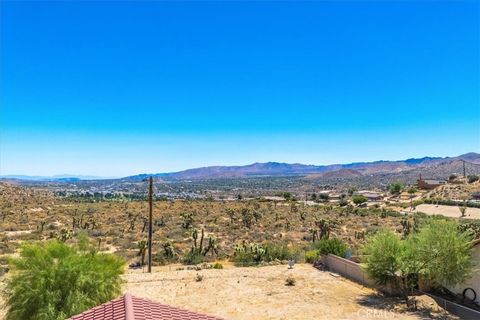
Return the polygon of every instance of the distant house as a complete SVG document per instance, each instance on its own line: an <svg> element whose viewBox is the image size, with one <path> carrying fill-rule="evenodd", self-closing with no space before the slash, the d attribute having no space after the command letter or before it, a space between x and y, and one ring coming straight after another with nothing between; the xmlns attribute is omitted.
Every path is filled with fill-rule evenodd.
<svg viewBox="0 0 480 320"><path fill-rule="evenodd" d="M446 287L451 291L462 296L464 291L467 298L472 299L475 293L477 298L474 300L476 303L480 303L480 238L474 242L473 247L472 258L474 266L474 270L470 278L465 281L465 282L454 287ZM471 288L467 290L467 288Z"/></svg>
<svg viewBox="0 0 480 320"><path fill-rule="evenodd" d="M425 180L420 178L420 179L417 180L417 184L418 188L428 190L430 190L442 185L443 185L447 184L445 180L441 180L427 179Z"/></svg>
<svg viewBox="0 0 480 320"><path fill-rule="evenodd" d="M220 318L201 314L181 309L158 303L145 299L132 296L127 293L121 298L115 299L86 311L78 315L71 317L70 320L102 320L106 319L115 320L142 320L146 319L159 320L222 320Z"/></svg>
<svg viewBox="0 0 480 320"><path fill-rule="evenodd" d="M360 195L365 196L368 200L369 201L379 201L383 200L384 196L378 192L366 190L362 190L355 193L356 195Z"/></svg>

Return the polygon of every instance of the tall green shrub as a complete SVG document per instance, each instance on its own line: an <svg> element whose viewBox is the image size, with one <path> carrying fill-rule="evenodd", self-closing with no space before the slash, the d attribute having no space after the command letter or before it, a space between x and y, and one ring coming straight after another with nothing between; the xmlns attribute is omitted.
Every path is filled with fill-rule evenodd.
<svg viewBox="0 0 480 320"><path fill-rule="evenodd" d="M11 276L7 278L4 293L8 310L7 311L6 320L47 320L64 319L84 311L114 298L121 293L121 275L124 271L124 261L115 255L98 253L91 247L83 243L78 246L70 246L55 239L41 244L26 244L22 246L19 258L10 259Z"/></svg>

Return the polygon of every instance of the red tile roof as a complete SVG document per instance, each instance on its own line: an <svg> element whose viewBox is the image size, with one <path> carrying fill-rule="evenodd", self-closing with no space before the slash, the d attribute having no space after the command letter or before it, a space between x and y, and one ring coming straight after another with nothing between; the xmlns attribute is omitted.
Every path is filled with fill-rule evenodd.
<svg viewBox="0 0 480 320"><path fill-rule="evenodd" d="M205 315L181 309L158 303L145 299L133 296L128 293L122 297L108 302L93 308L71 318L69 320L221 320L221 318Z"/></svg>

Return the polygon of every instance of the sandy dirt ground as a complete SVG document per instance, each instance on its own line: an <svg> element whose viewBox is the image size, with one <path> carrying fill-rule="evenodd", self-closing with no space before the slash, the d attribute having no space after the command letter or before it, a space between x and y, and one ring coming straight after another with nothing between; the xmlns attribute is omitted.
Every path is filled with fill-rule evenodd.
<svg viewBox="0 0 480 320"><path fill-rule="evenodd" d="M308 264L300 264L289 270L286 265L261 267L239 268L230 266L220 270L209 269L200 271L188 270L175 270L180 266L155 267L152 274L144 273L140 270L130 271L126 274L125 290L136 296L147 298L158 302L228 319L246 320L259 319L424 319L426 314L401 313L395 310L396 304L387 301L373 290L327 272L319 271ZM285 279L291 275L296 281L295 286L285 286ZM201 274L204 280L197 282L195 279L197 274ZM431 300L426 303L432 305Z"/></svg>
<svg viewBox="0 0 480 320"><path fill-rule="evenodd" d="M228 265L222 270L211 269L198 271L192 270L176 270L185 266L173 265L162 267L154 267L152 274L144 273L140 270L129 270L125 275L124 292L129 292L134 295L178 307L233 320L294 319L399 319L403 320L418 319L455 319L457 318L445 315L432 299L424 296L418 298L420 309L419 313L404 312L401 301L384 298L375 291L328 272L319 271L307 264L300 264L289 270L286 265L262 267L238 268ZM285 279L291 275L296 281L295 286L285 286ZM2 309L4 301L0 298L0 319L4 319L5 313ZM197 274L203 275L203 281L197 282L195 278ZM4 286L0 281L0 290Z"/></svg>
<svg viewBox="0 0 480 320"><path fill-rule="evenodd" d="M449 217L460 218L461 214L459 208L456 206L437 205L429 204L422 204L417 206L415 211L425 213L429 215L441 215ZM480 208L467 208L464 218L469 219L480 219Z"/></svg>

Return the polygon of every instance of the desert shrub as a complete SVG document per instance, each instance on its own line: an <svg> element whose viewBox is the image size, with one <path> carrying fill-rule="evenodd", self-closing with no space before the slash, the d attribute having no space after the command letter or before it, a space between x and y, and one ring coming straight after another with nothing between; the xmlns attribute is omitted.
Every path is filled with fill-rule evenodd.
<svg viewBox="0 0 480 320"><path fill-rule="evenodd" d="M399 287L408 305L408 295L416 283L415 279L419 274L432 285L441 287L452 286L462 282L469 277L472 271L472 233L461 229L456 221L438 220L432 219L423 226L418 233L410 233L407 238L402 239L391 231L381 231L368 240L364 252L367 256L366 263L366 270L371 278L379 284L385 284L391 281Z"/></svg>
<svg viewBox="0 0 480 320"><path fill-rule="evenodd" d="M359 205L367 202L368 200L368 198L362 195L353 195L352 197L352 201L357 205Z"/></svg>
<svg viewBox="0 0 480 320"><path fill-rule="evenodd" d="M305 261L308 263L313 263L317 261L319 257L319 251L317 250L310 250L305 253Z"/></svg>
<svg viewBox="0 0 480 320"><path fill-rule="evenodd" d="M400 194L403 189L404 189L404 185L403 184L399 182L394 182L396 183L392 183L389 187L389 192L394 195L396 195Z"/></svg>
<svg viewBox="0 0 480 320"><path fill-rule="evenodd" d="M158 252L152 255L152 259L153 265L159 266L167 265L169 262L163 254L164 253Z"/></svg>
<svg viewBox="0 0 480 320"><path fill-rule="evenodd" d="M282 260L288 260L288 259L292 258L292 251L288 248L286 244L268 243L264 246L266 252L265 261Z"/></svg>
<svg viewBox="0 0 480 320"><path fill-rule="evenodd" d="M348 205L348 200L344 199L341 199L338 203L339 206L343 207Z"/></svg>
<svg viewBox="0 0 480 320"><path fill-rule="evenodd" d="M41 320L64 319L84 311L114 298L121 292L121 275L124 271L124 261L113 254L100 254L83 241L77 246L70 246L55 239L41 244L24 244L20 251L20 257L9 260L12 276L7 279L4 293L8 309L6 319L37 319Z"/></svg>
<svg viewBox="0 0 480 320"><path fill-rule="evenodd" d="M347 247L343 241L337 238L333 238L331 239L323 239L319 241L314 243L314 248L318 250L319 254L325 255L328 254L333 254L342 257L346 257Z"/></svg>
<svg viewBox="0 0 480 320"><path fill-rule="evenodd" d="M196 274L195 281L197 282L201 282L203 280L204 276L200 274Z"/></svg>
<svg viewBox="0 0 480 320"><path fill-rule="evenodd" d="M292 276L288 276L285 282L286 287L287 286L295 286L296 282L296 281Z"/></svg>
<svg viewBox="0 0 480 320"><path fill-rule="evenodd" d="M7 265L9 260L9 257L7 256L0 256L0 265Z"/></svg>
<svg viewBox="0 0 480 320"><path fill-rule="evenodd" d="M213 269L222 269L224 268L222 263L216 262L215 264L214 262Z"/></svg>
<svg viewBox="0 0 480 320"><path fill-rule="evenodd" d="M188 251L184 257L183 259L183 263L187 265L196 265L201 263L204 262L204 255L196 251Z"/></svg>
<svg viewBox="0 0 480 320"><path fill-rule="evenodd" d="M293 259L299 261L301 258L301 250L298 248L289 248L286 244L278 243L268 243L264 245L244 242L240 244L235 245L235 253L233 259L236 266L251 266L260 264L261 262L282 261Z"/></svg>
<svg viewBox="0 0 480 320"><path fill-rule="evenodd" d="M479 180L479 176L475 175L470 175L466 178L468 179L468 183L473 183Z"/></svg>

